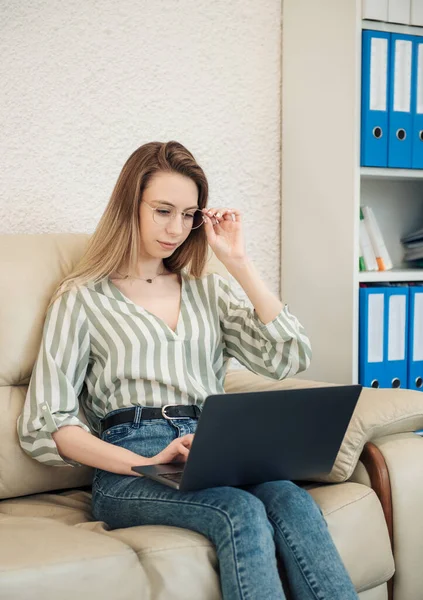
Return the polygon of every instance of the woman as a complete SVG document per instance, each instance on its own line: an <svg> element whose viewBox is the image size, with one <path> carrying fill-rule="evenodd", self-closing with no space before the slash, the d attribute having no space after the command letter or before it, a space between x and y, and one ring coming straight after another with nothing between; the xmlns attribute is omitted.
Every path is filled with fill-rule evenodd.
<svg viewBox="0 0 423 600"><path fill-rule="evenodd" d="M253 372L279 380L307 368L310 358L310 344L299 322L265 286L245 252L240 211L228 207L207 209L208 185L204 172L187 149L177 142L153 142L139 147L124 165L108 205L77 269L62 281L48 308L41 347L17 429L23 450L47 465L83 464L95 467L92 503L93 516L115 529L152 523L192 529L207 536L217 549L223 598L228 600L265 598L275 600L285 597L277 571L276 552L284 562L293 596L297 599L349 599L358 598L329 534L321 513L308 493L287 480L241 488L221 487L192 492L180 492L138 475L130 469L136 465L186 461L203 401L209 394L222 393L228 359L233 356ZM203 276L208 246L243 288L256 310L250 309L232 290L228 281L215 274ZM79 400L83 405L90 428L78 419Z"/></svg>

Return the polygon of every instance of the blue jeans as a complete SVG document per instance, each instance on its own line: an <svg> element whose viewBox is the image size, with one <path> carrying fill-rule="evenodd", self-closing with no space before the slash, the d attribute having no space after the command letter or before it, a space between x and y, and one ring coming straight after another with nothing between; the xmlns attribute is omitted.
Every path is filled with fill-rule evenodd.
<svg viewBox="0 0 423 600"><path fill-rule="evenodd" d="M105 521L112 529L143 525L167 525L189 529L204 535L214 544L218 558L222 595L225 600L257 600L261 598L276 600L285 598L278 571L276 557L276 552L283 562L292 595L296 600L356 600L358 596L331 538L325 521L318 506L307 492L289 481L277 481L240 488L230 487L218 487L192 492L181 492L144 477L120 475L96 469L93 482L92 510L95 519ZM133 423L113 426L103 433L102 439L146 457L152 457L163 449L176 437L195 432L197 421L193 419L166 419L140 420L140 406Z"/></svg>

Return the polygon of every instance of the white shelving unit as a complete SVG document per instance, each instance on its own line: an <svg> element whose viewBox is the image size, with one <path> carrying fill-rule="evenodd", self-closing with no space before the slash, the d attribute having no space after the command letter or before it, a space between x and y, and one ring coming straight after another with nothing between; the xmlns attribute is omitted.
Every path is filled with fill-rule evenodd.
<svg viewBox="0 0 423 600"><path fill-rule="evenodd" d="M312 341L313 353L312 365L303 378L351 384L358 381L358 292L360 282L407 281L423 281L423 270L410 269L403 263L402 236L423 225L423 170L360 168L361 98L361 37L363 27L423 35L423 28L361 20L361 0L342 2L338 0L283 0L282 88L282 208L281 237L282 253L281 280L282 296L303 323ZM358 273L358 219L360 205L372 206L395 267L391 272Z"/></svg>
<svg viewBox="0 0 423 600"><path fill-rule="evenodd" d="M383 22L371 20L364 19L360 21L362 29L370 29L380 31L386 31L390 32L407 34L412 35L423 35L423 27L402 24ZM361 13L360 18L361 20Z"/></svg>
<svg viewBox="0 0 423 600"><path fill-rule="evenodd" d="M410 269L391 269L393 270L382 272L362 272L358 274L358 281L361 282L400 282L419 281L423 281L423 269L414 270Z"/></svg>
<svg viewBox="0 0 423 600"><path fill-rule="evenodd" d="M423 180L423 170L411 169L397 169L391 168L387 169L367 167L360 167L360 174L362 179L366 179L397 180L407 180L411 181L418 180Z"/></svg>

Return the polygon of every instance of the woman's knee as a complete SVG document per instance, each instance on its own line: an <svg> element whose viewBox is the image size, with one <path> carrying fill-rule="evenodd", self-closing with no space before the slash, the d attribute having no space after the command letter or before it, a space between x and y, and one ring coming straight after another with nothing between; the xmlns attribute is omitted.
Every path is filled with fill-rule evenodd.
<svg viewBox="0 0 423 600"><path fill-rule="evenodd" d="M257 497L242 489L233 487L222 487L215 490L219 490L219 499L218 503L220 507L230 518L235 517L243 518L243 520L252 518L261 519L266 519L266 511L263 502Z"/></svg>
<svg viewBox="0 0 423 600"><path fill-rule="evenodd" d="M243 546L253 543L256 548L261 548L263 552L269 552L273 546L274 529L267 516L266 508L261 500L257 497L242 489L236 488L220 488L219 501L214 506L217 510L213 516L210 513L210 527L212 531L211 539L217 545L229 537L234 541L243 539Z"/></svg>
<svg viewBox="0 0 423 600"><path fill-rule="evenodd" d="M265 506L259 498L240 488L228 487L215 488L217 495L212 503L216 508L221 518L227 521L231 528L235 530L242 528L247 524L254 529L269 525Z"/></svg>
<svg viewBox="0 0 423 600"><path fill-rule="evenodd" d="M302 512L308 514L316 512L316 515L320 515L320 510L311 496L305 489L300 487L292 482L287 480L281 481L267 482L254 487L252 493L259 498L269 513L273 509L286 514L298 514Z"/></svg>

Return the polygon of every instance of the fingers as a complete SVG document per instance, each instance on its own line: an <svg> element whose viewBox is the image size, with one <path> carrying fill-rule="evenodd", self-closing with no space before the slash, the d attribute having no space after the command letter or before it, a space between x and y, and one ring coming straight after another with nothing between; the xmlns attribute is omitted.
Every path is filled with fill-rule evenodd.
<svg viewBox="0 0 423 600"><path fill-rule="evenodd" d="M186 462L194 436L193 434L189 434L175 439L165 448L151 459L151 464L166 464L172 462Z"/></svg>
<svg viewBox="0 0 423 600"><path fill-rule="evenodd" d="M190 449L184 444L188 444L190 442L186 441L185 443L179 438L174 441L171 453L172 455L171 462L186 462L189 455Z"/></svg>
<svg viewBox="0 0 423 600"><path fill-rule="evenodd" d="M174 440L175 449L176 453L182 456L186 459L188 457L194 436L193 434L188 434Z"/></svg>
<svg viewBox="0 0 423 600"><path fill-rule="evenodd" d="M181 436L179 439L181 443L188 447L191 447L194 437L194 435L192 434L186 434L185 436Z"/></svg>
<svg viewBox="0 0 423 600"><path fill-rule="evenodd" d="M237 222L241 221L241 214L239 210L231 208L223 207L225 208L206 208L202 209L204 214L209 217L210 220L213 225L218 225L222 220Z"/></svg>
<svg viewBox="0 0 423 600"><path fill-rule="evenodd" d="M215 214L212 210L208 211L205 209L203 209L205 217L205 222L206 224L210 224L214 226L219 224L221 217L217 217L217 208Z"/></svg>
<svg viewBox="0 0 423 600"><path fill-rule="evenodd" d="M182 443L180 443L177 448L178 453L183 456L188 457L189 453L189 448L188 448Z"/></svg>

